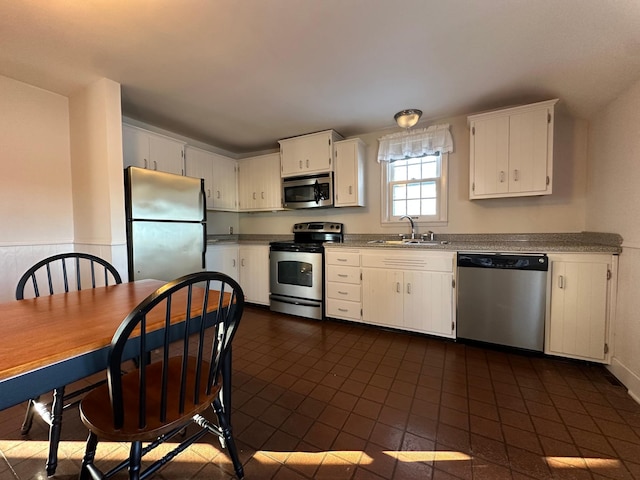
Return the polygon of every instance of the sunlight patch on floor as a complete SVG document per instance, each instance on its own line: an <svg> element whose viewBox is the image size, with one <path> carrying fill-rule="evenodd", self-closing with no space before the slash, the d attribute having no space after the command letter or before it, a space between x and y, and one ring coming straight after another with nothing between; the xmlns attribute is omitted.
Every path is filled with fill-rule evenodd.
<svg viewBox="0 0 640 480"><path fill-rule="evenodd" d="M336 451L332 450L317 452L285 451L276 451L262 450L255 453L254 459L262 463L283 462L305 464L330 465L333 459L338 464L342 458L355 455L359 457L358 464L372 464L374 459L362 451ZM402 462L434 462L471 461L472 457L464 453L456 451L383 451L382 453ZM570 468L610 469L623 467L620 460L594 457L575 457L547 456L543 458L550 467L555 469ZM32 440L25 442L17 442L13 440L0 440L0 449L9 459L24 459L41 457L43 461L47 458L48 442ZM109 460L125 460L128 456L126 445L113 442L100 442L98 452L102 451ZM78 450L69 457L82 461L85 443L80 441L73 442L65 441L68 450ZM221 451L213 445L198 443L193 445L201 455L213 457ZM195 456L178 456L180 462L201 462L205 461ZM223 463L229 459L218 458L216 463Z"/></svg>
<svg viewBox="0 0 640 480"><path fill-rule="evenodd" d="M611 459L591 457L562 457L548 456L544 458L548 465L553 468L587 468L587 464L589 469L605 469L618 468L623 467L619 459Z"/></svg>

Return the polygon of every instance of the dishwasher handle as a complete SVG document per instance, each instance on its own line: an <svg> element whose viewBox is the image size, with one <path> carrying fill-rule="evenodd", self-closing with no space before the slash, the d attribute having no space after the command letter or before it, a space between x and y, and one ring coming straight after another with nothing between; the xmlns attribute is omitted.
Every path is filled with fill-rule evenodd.
<svg viewBox="0 0 640 480"><path fill-rule="evenodd" d="M548 258L546 254L515 255L494 253L487 254L465 253L458 253L457 267L478 268L509 269L516 270L548 271Z"/></svg>

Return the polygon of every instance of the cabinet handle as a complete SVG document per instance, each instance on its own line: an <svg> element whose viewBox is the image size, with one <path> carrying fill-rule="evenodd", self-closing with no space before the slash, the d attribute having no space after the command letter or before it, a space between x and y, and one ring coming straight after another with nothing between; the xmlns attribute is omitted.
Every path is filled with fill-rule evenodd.
<svg viewBox="0 0 640 480"><path fill-rule="evenodd" d="M565 288L565 282L564 277L563 275L559 275L558 278L558 288L563 289Z"/></svg>
<svg viewBox="0 0 640 480"><path fill-rule="evenodd" d="M255 201L256 197L256 192L253 192L253 198Z"/></svg>
<svg viewBox="0 0 640 480"><path fill-rule="evenodd" d="M345 258L338 258L336 260L341 262L345 262L348 260Z"/></svg>
<svg viewBox="0 0 640 480"><path fill-rule="evenodd" d="M220 199L221 197L220 191L218 189L217 194L217 199Z"/></svg>
<svg viewBox="0 0 640 480"><path fill-rule="evenodd" d="M520 170L516 169L514 171L514 181L518 181L519 179L519 171Z"/></svg>
<svg viewBox="0 0 640 480"><path fill-rule="evenodd" d="M157 171L157 161L154 160L153 162L154 166L153 170L156 171Z"/></svg>
<svg viewBox="0 0 640 480"><path fill-rule="evenodd" d="M299 169L302 169L303 167L303 163L301 159L299 162Z"/></svg>
<svg viewBox="0 0 640 480"><path fill-rule="evenodd" d="M338 291L339 294L344 295L348 295L348 292L342 291Z"/></svg>
<svg viewBox="0 0 640 480"><path fill-rule="evenodd" d="M341 312L348 312L348 309L343 308L339 308L337 309Z"/></svg>
<svg viewBox="0 0 640 480"><path fill-rule="evenodd" d="M211 196L211 190L209 189L207 190L208 194L207 196L208 196L209 199Z"/></svg>
<svg viewBox="0 0 640 480"><path fill-rule="evenodd" d="M499 179L500 183L504 183L505 179L505 173L504 171L500 171L500 174Z"/></svg>
<svg viewBox="0 0 640 480"><path fill-rule="evenodd" d="M236 265L236 260L234 259L232 259L232 265L235 269Z"/></svg>
<svg viewBox="0 0 640 480"><path fill-rule="evenodd" d="M400 282L397 282L396 285L396 292L399 293L401 292L401 289Z"/></svg>
<svg viewBox="0 0 640 480"><path fill-rule="evenodd" d="M261 192L261 199L263 200L265 199L265 195L264 192Z"/></svg>
<svg viewBox="0 0 640 480"><path fill-rule="evenodd" d="M349 187L349 194L351 195L353 191L353 189L351 185Z"/></svg>
<svg viewBox="0 0 640 480"><path fill-rule="evenodd" d="M411 283L407 283L407 294L411 294Z"/></svg>
<svg viewBox="0 0 640 480"><path fill-rule="evenodd" d="M337 276L341 278L346 278L349 276L346 274L338 274Z"/></svg>
<svg viewBox="0 0 640 480"><path fill-rule="evenodd" d="M306 159L306 168L309 168L309 159Z"/></svg>
<svg viewBox="0 0 640 480"><path fill-rule="evenodd" d="M144 160L144 168L147 169L148 167L148 162L146 158L142 160Z"/></svg>

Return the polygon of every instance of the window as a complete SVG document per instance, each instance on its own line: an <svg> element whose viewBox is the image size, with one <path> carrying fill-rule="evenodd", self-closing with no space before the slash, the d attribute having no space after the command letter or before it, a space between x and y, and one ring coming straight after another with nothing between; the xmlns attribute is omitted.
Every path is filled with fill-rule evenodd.
<svg viewBox="0 0 640 480"><path fill-rule="evenodd" d="M448 154L435 153L414 158L410 158L382 163L383 173L383 223L397 222L404 215L409 215L418 223L445 223L447 219L447 173Z"/></svg>

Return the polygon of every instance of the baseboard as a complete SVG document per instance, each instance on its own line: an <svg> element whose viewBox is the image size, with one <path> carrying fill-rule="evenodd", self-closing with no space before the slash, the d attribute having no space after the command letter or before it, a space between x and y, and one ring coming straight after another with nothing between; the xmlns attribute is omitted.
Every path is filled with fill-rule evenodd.
<svg viewBox="0 0 640 480"><path fill-rule="evenodd" d="M616 358L613 358L610 365L606 366L609 370L627 389L630 396L638 403L640 403L640 377L631 371Z"/></svg>

